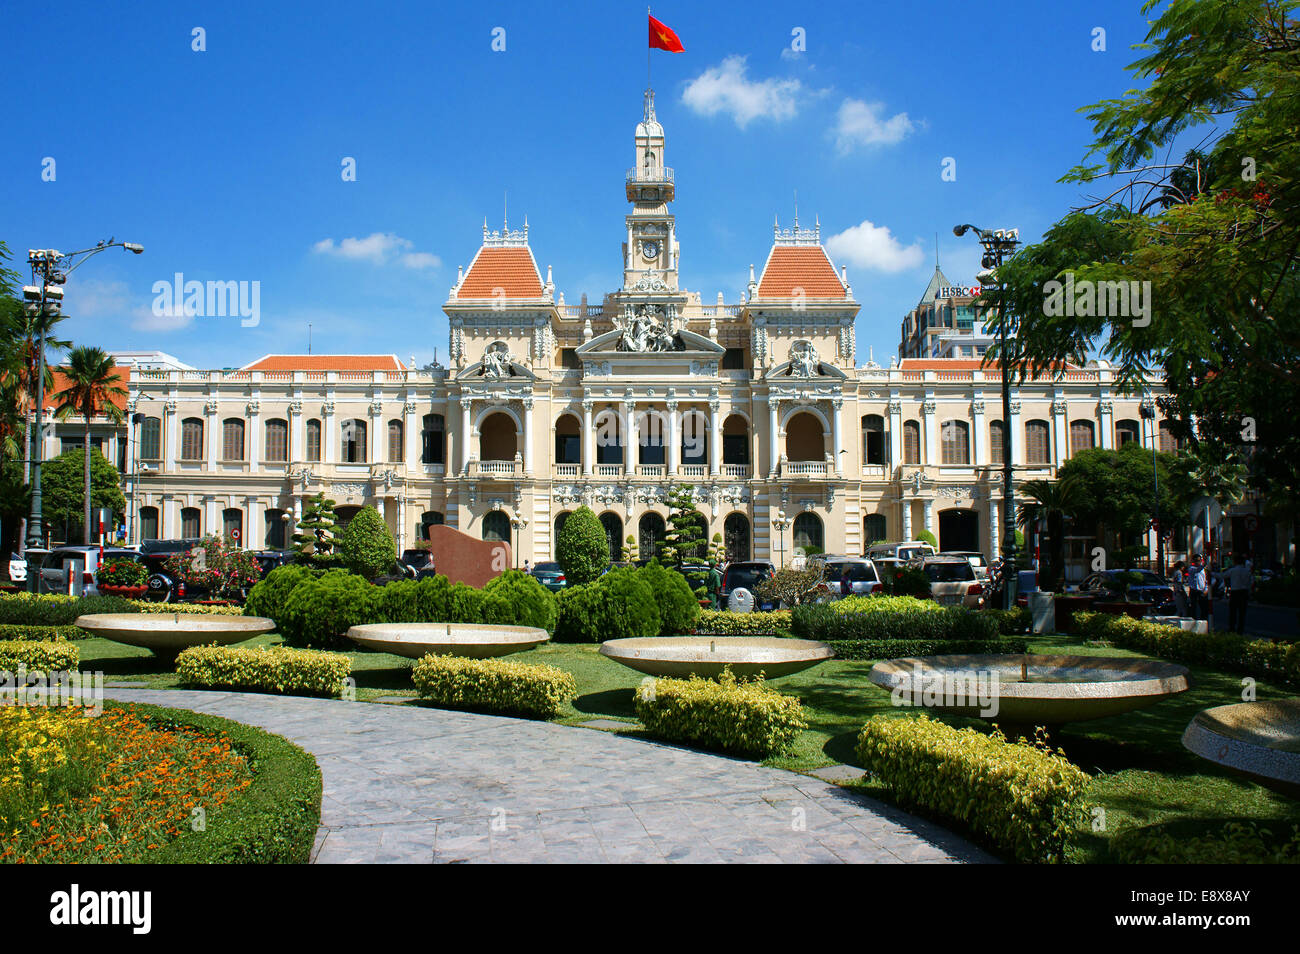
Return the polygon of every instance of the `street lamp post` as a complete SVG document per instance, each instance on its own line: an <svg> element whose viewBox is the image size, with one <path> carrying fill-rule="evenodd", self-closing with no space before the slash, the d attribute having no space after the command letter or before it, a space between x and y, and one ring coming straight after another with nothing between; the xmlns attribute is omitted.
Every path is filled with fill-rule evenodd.
<svg viewBox="0 0 1300 954"><path fill-rule="evenodd" d="M1010 610L1015 608L1016 576L1015 509L1013 479L1013 435L1011 425L1010 364L1007 346L1007 321L1004 312L1003 296L999 293L996 305L999 329L999 358L1001 378L1003 453L1002 479L1003 483L1002 514L1003 608ZM1020 243L1017 229L989 231L967 223L954 228L954 235L960 237L968 231L975 231L984 250L982 261L983 269L977 277L983 289L1000 290L996 272L1006 257L1013 254Z"/></svg>
<svg viewBox="0 0 1300 954"><path fill-rule="evenodd" d="M520 511L514 511L510 521L512 527L515 532L515 569L519 568L519 549L521 545L521 539L522 529L528 525L528 520L523 518Z"/></svg>
<svg viewBox="0 0 1300 954"><path fill-rule="evenodd" d="M1153 469L1153 521L1152 526L1156 536L1156 548L1157 572L1163 576L1164 572L1164 554L1162 532L1160 524L1158 475L1158 431L1156 410L1154 402L1148 403L1149 398L1140 404L1139 411L1141 417L1150 421ZM1208 551L1208 534L1207 536L1207 553Z"/></svg>
<svg viewBox="0 0 1300 954"><path fill-rule="evenodd" d="M143 246L136 243L116 242L111 238L91 248L64 254L56 249L29 249L28 260L32 273L33 284L23 288L24 306L27 314L34 317L42 315L54 316L60 312L64 295L64 286L69 275L89 258L109 248L120 247L134 254L142 254ZM43 544L41 467L43 455L43 428L45 328L42 324L38 335L36 354L36 388L31 463L31 502L27 533L26 550L40 550ZM28 576L33 591L38 593L39 571Z"/></svg>
<svg viewBox="0 0 1300 954"><path fill-rule="evenodd" d="M784 566L784 531L790 525L790 521L784 510L778 510L777 516L773 521L773 525L778 535L779 559L779 568Z"/></svg>

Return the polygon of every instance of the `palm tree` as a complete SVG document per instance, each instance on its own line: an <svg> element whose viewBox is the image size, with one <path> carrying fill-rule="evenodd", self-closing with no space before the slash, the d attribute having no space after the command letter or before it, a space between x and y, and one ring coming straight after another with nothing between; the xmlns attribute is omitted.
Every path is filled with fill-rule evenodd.
<svg viewBox="0 0 1300 954"><path fill-rule="evenodd" d="M1064 527L1066 520L1072 516L1079 500L1079 490L1076 478L1068 476L1057 481L1039 480L1028 481L1019 488L1020 493L1029 500L1018 507L1017 522L1019 526L1027 528L1039 520L1046 521L1050 545L1047 559L1046 576L1049 589L1056 590L1064 587Z"/></svg>
<svg viewBox="0 0 1300 954"><path fill-rule="evenodd" d="M75 414L81 414L84 419L84 504L83 515L84 543L91 544L91 420L98 412L103 414L116 424L122 424L125 414L113 399L128 397L128 391L117 383L122 380L114 369L113 359L99 347L78 346L69 353L67 366L62 370L67 384L56 396L59 403L55 410L56 418L65 419Z"/></svg>

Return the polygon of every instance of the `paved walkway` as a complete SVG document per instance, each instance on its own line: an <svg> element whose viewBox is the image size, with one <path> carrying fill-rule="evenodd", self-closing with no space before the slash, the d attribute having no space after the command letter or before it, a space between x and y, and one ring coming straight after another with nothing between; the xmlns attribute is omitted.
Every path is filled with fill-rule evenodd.
<svg viewBox="0 0 1300 954"><path fill-rule="evenodd" d="M206 712L264 728L291 740L316 756L323 775L324 797L314 860L321 863L533 862L550 863L621 862L986 862L994 859L939 827L817 779L743 761L583 728L428 708L235 693L115 689L106 696Z"/></svg>

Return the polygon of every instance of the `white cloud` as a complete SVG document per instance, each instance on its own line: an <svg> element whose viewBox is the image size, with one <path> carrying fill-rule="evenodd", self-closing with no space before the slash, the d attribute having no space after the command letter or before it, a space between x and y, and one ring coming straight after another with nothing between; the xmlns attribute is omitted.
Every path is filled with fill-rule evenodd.
<svg viewBox="0 0 1300 954"><path fill-rule="evenodd" d="M331 238L323 239L311 246L314 253L381 265L396 261L406 267L414 269L439 268L441 264L440 259L431 253L410 251L414 248L414 243L393 233L376 232L364 238L348 237L336 242Z"/></svg>
<svg viewBox="0 0 1300 954"><path fill-rule="evenodd" d="M66 291L65 313L76 318L93 318L118 316L128 309L130 296L126 284L119 281L108 281L93 279L82 279L79 274L77 279L68 284Z"/></svg>
<svg viewBox="0 0 1300 954"><path fill-rule="evenodd" d="M747 78L745 56L729 56L718 66L709 68L688 83L681 100L695 112L708 116L726 113L732 117L738 127L743 128L754 119L763 118L779 121L791 119L798 113L797 99L804 90L798 79L781 79L751 80Z"/></svg>
<svg viewBox="0 0 1300 954"><path fill-rule="evenodd" d="M863 222L831 237L825 242L825 246L834 259L852 266L886 272L898 272L917 267L925 258L920 243L904 246L894 238L887 227L875 225L867 219Z"/></svg>
<svg viewBox="0 0 1300 954"><path fill-rule="evenodd" d="M847 152L858 146L892 145L901 141L916 128L906 113L899 113L883 119L884 103L870 103L850 98L843 101L838 112L835 132L837 145L841 152Z"/></svg>

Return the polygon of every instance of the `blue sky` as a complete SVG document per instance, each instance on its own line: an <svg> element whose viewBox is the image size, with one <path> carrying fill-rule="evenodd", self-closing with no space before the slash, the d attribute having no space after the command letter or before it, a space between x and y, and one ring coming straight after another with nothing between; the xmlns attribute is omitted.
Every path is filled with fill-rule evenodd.
<svg viewBox="0 0 1300 954"><path fill-rule="evenodd" d="M238 366L270 351L305 351L310 321L315 351L390 352L422 362L446 354L447 324L440 304L480 243L483 218L499 229L506 192L512 227L528 216L533 253L573 304L584 291L595 301L619 284L624 190L647 70L644 3L234 3L62 3L6 22L4 81L12 127L0 160L0 237L21 257L29 247L81 248L111 236L145 245L143 257L108 251L77 271L67 289L68 336L111 349L159 348L199 367ZM862 310L858 322L859 363L896 354L900 320L926 287L937 250L949 280L969 285L979 264L976 242L951 236L954 223L1018 227L1031 242L1081 198L1055 180L1083 158L1091 128L1078 109L1133 86L1124 68L1147 31L1138 0L988 0L984 2L699 4L677 1L654 5L654 14L679 33L685 54L652 53L658 111L675 175L683 286L738 301L751 263L761 267L771 243L773 215L789 226L797 190L801 226L819 218L836 264L845 263ZM181 272L187 280L260 281L260 324L250 328L231 317L161 318L152 314L153 284ZM356 159L356 182L341 179L343 157ZM1106 30L1106 52L1091 49L1096 27ZM947 157L957 160L955 182L940 177ZM206 51L191 50L195 27L205 30ZM802 28L807 50L791 50L794 29ZM491 49L496 27L504 28L505 52ZM54 159L55 181L41 180L46 157Z"/></svg>

